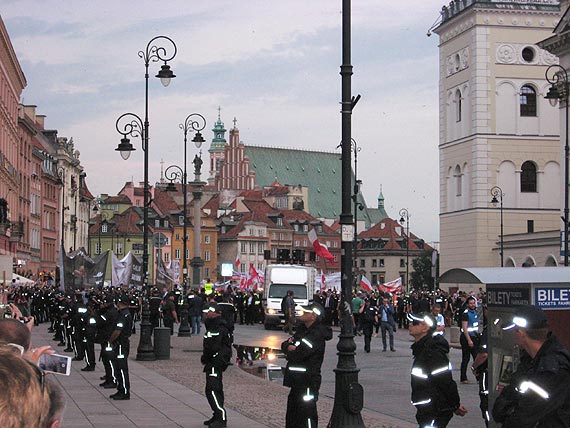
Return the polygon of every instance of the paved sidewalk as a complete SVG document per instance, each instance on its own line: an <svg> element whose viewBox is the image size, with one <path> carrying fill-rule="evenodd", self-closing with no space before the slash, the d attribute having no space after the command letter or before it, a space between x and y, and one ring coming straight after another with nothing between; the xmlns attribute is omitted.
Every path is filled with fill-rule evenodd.
<svg viewBox="0 0 570 428"><path fill-rule="evenodd" d="M129 359L129 367L131 383L131 399L127 401L115 401L108 398L116 390L98 387L103 371L102 364L98 363L95 372L83 372L79 370L85 366L85 362L72 362L72 374L68 377L64 376L50 375L52 379L56 379L64 389L66 397L66 408L62 428L106 427L123 428L146 427L175 428L181 427L188 428L204 427L203 421L211 416L211 410L204 396L143 366L134 360L139 337L135 334L131 340L132 355ZM52 335L47 332L48 324L42 324L34 329L32 334L33 346L50 345L59 353L63 354L61 347L57 347L51 339ZM266 426L228 408L228 425L237 428L260 428ZM169 361L162 361L161 364L168 365Z"/></svg>

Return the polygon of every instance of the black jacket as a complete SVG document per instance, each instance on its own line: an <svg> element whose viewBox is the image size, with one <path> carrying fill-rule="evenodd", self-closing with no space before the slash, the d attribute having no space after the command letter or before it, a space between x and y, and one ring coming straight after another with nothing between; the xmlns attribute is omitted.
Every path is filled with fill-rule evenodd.
<svg viewBox="0 0 570 428"><path fill-rule="evenodd" d="M451 367L448 356L449 350L449 344L443 336L439 335L433 336L429 334L412 345L414 360L412 367L411 377L412 395L411 399L417 410L417 417L429 415L435 416L453 412L460 406L460 400L456 384L452 377Z"/></svg>
<svg viewBox="0 0 570 428"><path fill-rule="evenodd" d="M227 327L226 322L222 316L214 318L206 318L205 322L206 332L203 341L203 353L200 361L205 365L204 372L208 372L212 368L218 368L224 370L229 366L232 354L232 341L230 333Z"/></svg>
<svg viewBox="0 0 570 428"><path fill-rule="evenodd" d="M521 362L512 376L511 382L501 393L495 402L492 413L495 421L502 423L504 428L516 427L521 428L531 427L546 428L570 428L570 354L560 343L555 336L551 334L533 360L526 352L521 358Z"/></svg>
<svg viewBox="0 0 570 428"><path fill-rule="evenodd" d="M298 327L294 336L282 343L281 348L287 359L287 365L284 371L284 385L293 388L305 388L310 387L317 391L319 390L321 382L321 368L325 351L325 342L332 338L332 329L317 321L307 329L303 323ZM288 351L288 346L292 344L297 348L292 351Z"/></svg>

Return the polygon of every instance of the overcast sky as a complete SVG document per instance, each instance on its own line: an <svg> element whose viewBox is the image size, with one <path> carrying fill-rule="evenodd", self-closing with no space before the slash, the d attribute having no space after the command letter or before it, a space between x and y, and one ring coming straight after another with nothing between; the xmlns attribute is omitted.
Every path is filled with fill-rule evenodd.
<svg viewBox="0 0 570 428"><path fill-rule="evenodd" d="M189 113L199 112L207 118L207 151L219 105L227 130L236 116L241 139L245 144L334 151L341 139L340 97L341 31L342 0L182 0L162 2L152 0L90 1L46 0L3 0L1 12L28 84L21 102L38 106L38 114L46 115L46 129L57 129L60 137L72 137L87 175L87 182L93 194L116 194L127 180L143 181L143 159L140 143L135 141L137 151L125 162L115 150L120 138L115 129L116 118L127 111L144 115L144 63L137 55L155 35L167 35L177 43L178 53L170 64L177 76L166 89L153 77L149 83L150 157L150 183L159 180L161 158L168 165L179 162L183 148L183 135L178 126ZM358 173L363 182L363 193L369 206L376 206L378 193L382 187L389 216L396 218L400 208L409 208L412 231L427 241L439 241L438 124L438 36L426 37L426 32L438 16L443 0L352 0L352 92L363 96L353 113L353 137L360 147ZM151 77L161 68L155 62L150 69ZM196 152L190 148L189 161Z"/></svg>

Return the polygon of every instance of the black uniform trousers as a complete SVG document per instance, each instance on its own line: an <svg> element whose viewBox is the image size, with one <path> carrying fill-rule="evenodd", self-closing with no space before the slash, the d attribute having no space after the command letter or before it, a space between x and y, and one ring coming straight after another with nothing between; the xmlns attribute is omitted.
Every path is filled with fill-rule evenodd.
<svg viewBox="0 0 570 428"><path fill-rule="evenodd" d="M479 349L480 335L470 336L473 343L473 347L469 347L467 340L465 337L464 333L461 333L460 340L461 347L462 351L462 357L460 375L460 381L467 381L467 370L471 356L475 360L477 354Z"/></svg>
<svg viewBox="0 0 570 428"><path fill-rule="evenodd" d="M92 338L86 336L83 340L83 344L85 355L86 362L88 366L94 366L96 365L95 356L95 351L94 342Z"/></svg>
<svg viewBox="0 0 570 428"><path fill-rule="evenodd" d="M227 415L224 406L223 376L223 369L207 366L205 369L206 379L205 394L208 402L213 412L214 420L227 421Z"/></svg>
<svg viewBox="0 0 570 428"><path fill-rule="evenodd" d="M130 348L129 338L120 340L113 348L114 356L112 362L117 380L117 389L119 393L130 394L130 385L128 365L128 359Z"/></svg>
<svg viewBox="0 0 570 428"><path fill-rule="evenodd" d="M419 425L419 428L433 427L436 428L445 428L453 417L453 412L444 412L436 415L420 414L416 415L416 419Z"/></svg>
<svg viewBox="0 0 570 428"><path fill-rule="evenodd" d="M317 408L318 392L314 388L308 387L292 387L288 396L287 402L286 423L285 428L318 428L318 417Z"/></svg>
<svg viewBox="0 0 570 428"><path fill-rule="evenodd" d="M101 344L100 358L103 364L105 372L105 381L108 383L117 383L116 373L112 361L114 357L113 348L109 344L105 343L106 344Z"/></svg>
<svg viewBox="0 0 570 428"><path fill-rule="evenodd" d="M361 322L362 331L364 336L364 349L366 352L370 352L371 340L373 332L373 324L368 322Z"/></svg>

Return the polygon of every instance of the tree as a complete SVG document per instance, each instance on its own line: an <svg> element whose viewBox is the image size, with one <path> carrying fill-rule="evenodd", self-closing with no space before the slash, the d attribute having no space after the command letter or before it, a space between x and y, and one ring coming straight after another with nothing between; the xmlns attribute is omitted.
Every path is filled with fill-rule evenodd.
<svg viewBox="0 0 570 428"><path fill-rule="evenodd" d="M410 281L412 288L417 289L422 289L433 290L434 280L432 276L432 266L431 259L433 250L425 250L419 257L415 258L412 262L413 269Z"/></svg>

